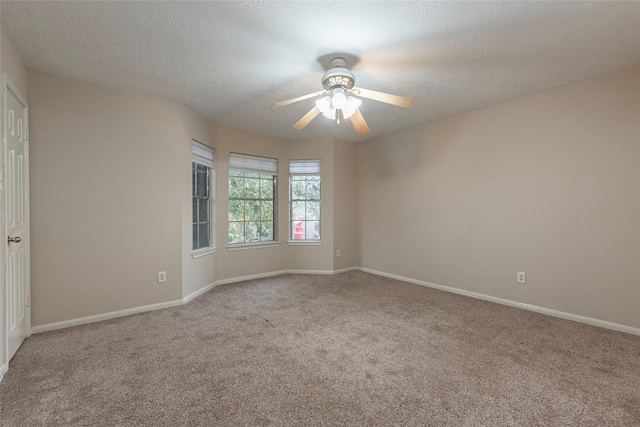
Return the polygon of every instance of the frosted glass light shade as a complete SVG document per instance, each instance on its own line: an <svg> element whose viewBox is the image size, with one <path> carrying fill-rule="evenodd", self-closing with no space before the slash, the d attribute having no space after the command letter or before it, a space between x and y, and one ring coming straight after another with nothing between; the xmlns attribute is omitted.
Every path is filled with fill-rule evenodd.
<svg viewBox="0 0 640 427"><path fill-rule="evenodd" d="M332 105L337 109L343 109L347 104L347 99L343 92L338 92L333 95L332 100Z"/></svg>
<svg viewBox="0 0 640 427"><path fill-rule="evenodd" d="M324 116L330 119L334 119L335 117L336 110L332 103L331 99L328 95L316 101L316 106Z"/></svg>
<svg viewBox="0 0 640 427"><path fill-rule="evenodd" d="M333 91L332 97L326 96L316 101L316 106L324 116L332 120L336 119L337 110L342 110L342 118L346 119L353 115L361 104L361 100L350 96L349 97L345 96L343 89L338 88Z"/></svg>
<svg viewBox="0 0 640 427"><path fill-rule="evenodd" d="M350 96L347 98L347 102L345 106L345 107L342 108L343 117L346 119L353 115L358 108L361 104L361 100Z"/></svg>

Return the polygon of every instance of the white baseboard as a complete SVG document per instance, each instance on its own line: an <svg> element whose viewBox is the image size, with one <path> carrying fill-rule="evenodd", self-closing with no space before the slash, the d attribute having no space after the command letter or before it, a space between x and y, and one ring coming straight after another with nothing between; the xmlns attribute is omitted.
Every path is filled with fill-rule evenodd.
<svg viewBox="0 0 640 427"><path fill-rule="evenodd" d="M184 301L180 300L166 302L160 303L137 307L106 313L79 318L58 322L36 326L31 329L31 333L38 333L60 329L80 325L116 318L144 312L182 305Z"/></svg>
<svg viewBox="0 0 640 427"><path fill-rule="evenodd" d="M178 300L138 307L74 319L31 327L31 334L44 332L85 324L126 316L143 312L155 310L182 305L189 302L213 288L220 285L281 275L286 274L336 274L349 271L358 270L358 267L354 267L335 271L331 270L283 270L226 279L219 280L208 285Z"/></svg>
<svg viewBox="0 0 640 427"><path fill-rule="evenodd" d="M287 274L319 275L331 275L338 274L350 271L355 271L359 269L358 267L352 267L339 270L284 270L259 274L219 280L210 284L183 298L183 303L185 304L215 287L221 285L262 278L270 277Z"/></svg>
<svg viewBox="0 0 640 427"><path fill-rule="evenodd" d="M287 270L282 274L292 274L313 275L332 275L339 274L351 271L355 271L359 270L359 267L352 267L338 270Z"/></svg>
<svg viewBox="0 0 640 427"><path fill-rule="evenodd" d="M357 271L361 269L358 267L352 267L338 270L283 270L246 276L236 277L237 278L222 279L217 281L214 286L225 284L270 277L287 274L318 275L330 275L339 274L351 271Z"/></svg>
<svg viewBox="0 0 640 427"><path fill-rule="evenodd" d="M0 366L0 382L1 382L4 376L8 369L6 364L2 364L4 365Z"/></svg>
<svg viewBox="0 0 640 427"><path fill-rule="evenodd" d="M284 273L289 274L293 274L312 275L331 275L335 274L333 270L288 270Z"/></svg>
<svg viewBox="0 0 640 427"><path fill-rule="evenodd" d="M216 281L216 284L219 285L234 283L238 282L251 280L287 274L289 272L285 270L276 271L251 275L232 278L224 279Z"/></svg>
<svg viewBox="0 0 640 427"><path fill-rule="evenodd" d="M218 282L214 282L188 295L182 299L182 304L186 304L201 295L205 293L219 284Z"/></svg>
<svg viewBox="0 0 640 427"><path fill-rule="evenodd" d="M513 307L527 310L551 316L612 330L640 336L640 329L615 323L546 308L496 297L446 286L435 284L428 282L397 275L360 267L359 270L365 272L406 282L457 294Z"/></svg>
<svg viewBox="0 0 640 427"><path fill-rule="evenodd" d="M358 267L351 267L342 269L336 270L335 270L330 274L340 274L352 271L358 271L361 269Z"/></svg>
<svg viewBox="0 0 640 427"><path fill-rule="evenodd" d="M324 274L328 275L344 273L357 270L410 283L487 301L540 313L556 317L613 330L640 336L640 329L615 323L541 307L482 294L451 287L436 284L407 277L361 267L353 267L337 270L283 270L220 280L212 283L179 300L172 301L127 309L123 310L48 324L35 326L31 329L31 333L38 333L131 315L143 312L177 306L185 304L219 285L227 284L287 274ZM0 367L0 379L6 370L6 367Z"/></svg>

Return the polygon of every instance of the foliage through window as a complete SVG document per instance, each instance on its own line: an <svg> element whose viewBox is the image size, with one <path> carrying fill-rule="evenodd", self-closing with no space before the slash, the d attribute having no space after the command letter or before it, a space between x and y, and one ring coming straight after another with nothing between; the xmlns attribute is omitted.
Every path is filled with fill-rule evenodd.
<svg viewBox="0 0 640 427"><path fill-rule="evenodd" d="M232 169L234 162L232 157L230 161L229 182L229 208L228 212L229 244L236 244L275 241L276 235L275 225L276 219L275 203L276 199L276 172L265 173L265 171ZM241 160L269 161L277 171L277 162L273 159L254 158L247 156L236 155Z"/></svg>
<svg viewBox="0 0 640 427"><path fill-rule="evenodd" d="M321 187L320 164L320 160L292 160L290 163L290 236L291 240L320 240L321 235L320 230L320 211Z"/></svg>
<svg viewBox="0 0 640 427"><path fill-rule="evenodd" d="M210 212L211 208L210 185L210 168L204 165L192 161L192 183L193 205L193 250L211 247L211 217Z"/></svg>
<svg viewBox="0 0 640 427"><path fill-rule="evenodd" d="M192 249L196 251L214 246L213 237L213 225L214 181L214 152L211 148L194 140L192 143L192 192L193 206L192 211L193 221L193 242Z"/></svg>

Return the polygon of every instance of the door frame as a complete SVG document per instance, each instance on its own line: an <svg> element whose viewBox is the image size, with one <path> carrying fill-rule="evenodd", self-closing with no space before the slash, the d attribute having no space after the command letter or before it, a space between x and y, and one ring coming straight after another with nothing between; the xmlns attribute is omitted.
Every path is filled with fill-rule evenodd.
<svg viewBox="0 0 640 427"><path fill-rule="evenodd" d="M25 271L26 305L25 310L27 333L28 338L31 334L31 306L30 283L30 213L29 160L28 104L26 100L4 72L1 74L2 89L2 148L0 152L1 159L0 164L2 168L0 175L0 289L3 302L0 306L0 382L9 368L8 345L9 336L8 307L8 289L6 273L7 252L3 237L7 235L6 210L6 158L7 142L6 138L7 126L7 99L9 91L20 102L24 110L23 128L26 134L24 141L25 147L25 186L27 193L25 203L25 230L23 238L23 247L25 251Z"/></svg>

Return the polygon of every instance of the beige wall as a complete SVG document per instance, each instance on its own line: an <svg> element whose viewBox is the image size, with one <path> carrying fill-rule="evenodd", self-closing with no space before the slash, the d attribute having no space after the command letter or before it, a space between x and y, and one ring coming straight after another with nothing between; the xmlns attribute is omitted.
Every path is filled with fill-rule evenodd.
<svg viewBox="0 0 640 427"><path fill-rule="evenodd" d="M186 297L216 281L216 262L217 258L214 253L193 259L192 254L192 177L191 173L192 145L192 139L215 149L214 141L210 126L207 120L186 107L181 106L182 114L183 135L181 143L182 154L180 167L182 218L182 296Z"/></svg>
<svg viewBox="0 0 640 427"><path fill-rule="evenodd" d="M184 146L191 144L182 125L183 107L176 103L83 83L38 72L29 72L30 135L31 151L32 319L33 326L180 299L182 295L182 198L184 184L179 178L184 172L180 161L184 156ZM167 270L167 283L157 284L157 271Z"/></svg>
<svg viewBox="0 0 640 427"><path fill-rule="evenodd" d="M182 105L164 100L79 82L38 72L30 72L32 222L32 321L35 326L182 299L215 282L287 270L333 271L334 237L334 145L334 140L298 141L282 140L214 125ZM279 246L229 251L227 241L228 156L230 152L277 158L279 162L278 196L278 220ZM293 158L320 158L322 162L322 221L323 243L319 246L288 246L288 163ZM218 252L193 259L191 248L191 143L193 139L215 148L216 180L216 217L215 238ZM341 180L353 172L348 166L355 152L352 144L340 143L349 147L341 164ZM356 184L352 181L339 189L348 216L351 190ZM157 271L167 271L167 284L157 284ZM341 233L341 243L348 249L350 233ZM344 265L352 258L346 255Z"/></svg>
<svg viewBox="0 0 640 427"><path fill-rule="evenodd" d="M349 162L355 160L355 147L353 143L337 142L331 139L287 141L212 125L212 131L215 135L216 144L217 202L217 267L216 279L222 281L235 278L288 270L299 271L332 271L338 268L334 264L336 223L342 227L340 242L347 249L340 268L356 267L353 251L355 244L354 205L355 173ZM279 246L233 251L228 251L227 242L228 157L230 152L278 158L279 162L278 195L278 236ZM318 245L288 245L289 236L288 169L290 159L321 159L322 179L321 225L322 243ZM336 197L340 197L340 204L336 205ZM343 182L348 178L352 179L348 182Z"/></svg>
<svg viewBox="0 0 640 427"><path fill-rule="evenodd" d="M334 270L341 270L359 265L356 249L356 231L357 227L356 218L356 143L344 141L336 141L333 160L335 180L334 207L333 211L334 217ZM341 257L336 257L336 250L341 250Z"/></svg>
<svg viewBox="0 0 640 427"><path fill-rule="evenodd" d="M334 243L334 224L335 220L334 203L335 184L334 177L334 140L330 139L322 140L302 140L289 142L289 146L285 163L286 170L285 179L288 184L289 160L296 159L321 159L321 245L298 245L294 244L288 245L287 256L287 266L289 270L334 271L332 255ZM288 187L282 198L285 202L280 214L286 217L288 221L289 213ZM286 243L290 236L290 225L287 221L281 240Z"/></svg>
<svg viewBox="0 0 640 427"><path fill-rule="evenodd" d="M228 237L227 219L228 215L228 161L230 152L274 158L279 158L277 187L279 199L277 204L279 210L277 227L280 240L287 225L286 215L281 214L286 207L288 165L286 161L288 142L279 139L223 127L211 124L211 128L216 142L216 158L217 192L216 215L217 220L216 229L216 242L218 247L216 280L226 280L235 278L285 270L287 266L286 253L286 238L280 246L254 248L237 251L229 251L227 247Z"/></svg>
<svg viewBox="0 0 640 427"><path fill-rule="evenodd" d="M595 78L358 144L359 242L363 267L515 301L640 328L640 67L636 67ZM527 284L516 284L516 271L527 272Z"/></svg>
<svg viewBox="0 0 640 427"><path fill-rule="evenodd" d="M333 271L334 235L334 191L337 192L334 176L334 151L335 141L331 139L315 140L283 140L223 127L211 124L211 128L214 135L216 151L217 196L216 211L216 239L218 250L214 257L217 263L216 279L222 281L236 278L288 270L323 271ZM279 245L274 247L255 247L250 249L235 251L228 251L227 239L228 231L226 220L228 209L228 158L230 152L275 158L279 161L278 194L277 206L278 212L278 237ZM288 169L290 159L321 159L322 179L321 227L322 245L288 245L289 231ZM355 186L355 182L351 182L351 186Z"/></svg>
<svg viewBox="0 0 640 427"><path fill-rule="evenodd" d="M181 299L216 281L289 270L337 270L358 266L635 327L640 327L640 169L640 68L625 70L359 144L333 140L289 141L217 126L182 105L173 102L77 82L37 72L28 73L31 121L32 285L33 326ZM238 251L227 249L228 153L232 152L279 158L278 201L279 246ZM322 246L288 246L288 160L299 158L322 159ZM216 149L216 253L195 259L191 258L191 186L190 163L192 138ZM5 52L4 36L2 59L26 85L15 62L17 55ZM527 272L527 285L515 285L515 271ZM159 285L156 275L161 269L168 272L168 283Z"/></svg>

